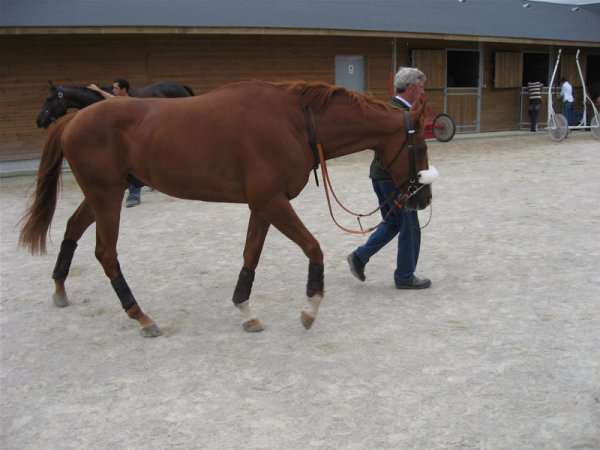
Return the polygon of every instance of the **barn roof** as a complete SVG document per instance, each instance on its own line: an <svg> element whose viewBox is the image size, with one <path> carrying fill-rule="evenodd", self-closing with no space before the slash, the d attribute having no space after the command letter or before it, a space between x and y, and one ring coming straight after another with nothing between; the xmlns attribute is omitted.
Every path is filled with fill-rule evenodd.
<svg viewBox="0 0 600 450"><path fill-rule="evenodd" d="M538 1L510 0L0 0L0 34L71 32L134 32L143 30L149 32L231 32L236 29L240 32L274 34L280 33L382 35L422 34L432 38L492 40L592 43L600 43L600 2L575 6Z"/></svg>

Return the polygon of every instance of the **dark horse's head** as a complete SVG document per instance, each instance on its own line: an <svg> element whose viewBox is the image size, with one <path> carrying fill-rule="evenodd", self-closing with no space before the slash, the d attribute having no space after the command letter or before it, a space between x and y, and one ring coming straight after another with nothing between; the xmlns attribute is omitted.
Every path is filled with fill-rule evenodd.
<svg viewBox="0 0 600 450"><path fill-rule="evenodd" d="M48 128L50 124L54 122L59 118L66 114L68 109L68 106L64 98L64 93L61 86L54 86L50 80L49 83L49 91L47 96L37 117L36 122L38 128Z"/></svg>

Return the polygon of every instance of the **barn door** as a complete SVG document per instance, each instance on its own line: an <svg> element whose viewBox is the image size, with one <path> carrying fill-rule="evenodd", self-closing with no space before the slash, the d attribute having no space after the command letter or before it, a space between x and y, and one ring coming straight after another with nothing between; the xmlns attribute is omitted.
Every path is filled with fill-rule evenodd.
<svg viewBox="0 0 600 450"><path fill-rule="evenodd" d="M359 92L365 92L365 57L361 55L355 55L353 56L335 56L335 84Z"/></svg>
<svg viewBox="0 0 600 450"><path fill-rule="evenodd" d="M456 124L457 132L480 132L480 53L476 50L447 50L446 94L445 99L446 105L445 109L453 118Z"/></svg>
<svg viewBox="0 0 600 450"><path fill-rule="evenodd" d="M412 64L424 72L427 77L425 86L428 103L436 113L446 112L452 116L456 124L457 132L480 132L480 93L480 51L474 50L413 49L412 54Z"/></svg>

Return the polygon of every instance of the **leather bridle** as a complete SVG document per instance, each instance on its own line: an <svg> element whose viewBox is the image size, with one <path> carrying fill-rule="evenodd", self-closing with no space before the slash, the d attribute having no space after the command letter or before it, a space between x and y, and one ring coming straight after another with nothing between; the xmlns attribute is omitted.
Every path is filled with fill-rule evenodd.
<svg viewBox="0 0 600 450"><path fill-rule="evenodd" d="M308 134L308 143L315 159L313 169L317 186L319 185L317 174L317 170L320 163L328 207L332 220L338 227L347 232L357 234L366 234L377 228L393 212L394 208L393 206L379 224L367 229L363 229L360 219L362 217L367 217L372 215L383 208L393 198L386 198L384 202L371 212L365 214L353 212L342 204L334 192L327 169L323 148L316 136L314 117L311 110L302 97L302 106L305 118ZM409 162L409 180L405 183L395 188L390 197L395 196L400 191L403 186L408 185L404 193L398 195L393 201L394 206L398 208L404 208L410 198L414 196L424 185L419 185L416 167L415 146L414 148L413 137L415 130L410 127L410 115L409 111L404 111L405 127L407 133L394 157L390 163L383 168L387 171L397 160L408 142ZM329 193L329 189L340 207L347 212L356 217L359 224L360 230L356 230L350 229L338 223L333 214Z"/></svg>
<svg viewBox="0 0 600 450"><path fill-rule="evenodd" d="M62 89L62 86L60 86L56 88L57 92L57 95L59 104L60 104L64 102L64 93ZM42 112L46 115L46 118L51 121L50 122L54 123L59 119L56 117L52 117L50 114L49 110L47 109L42 108L41 111Z"/></svg>
<svg viewBox="0 0 600 450"><path fill-rule="evenodd" d="M402 152L407 141L408 141L407 147L409 159L409 175L408 186L406 192L410 195L404 200L406 201L422 188L417 181L418 177L417 174L415 148L413 140L413 137L416 131L410 125L410 115L409 111L404 110L404 121L405 123L406 135L403 141L391 162L384 167L384 170L388 172L391 167L396 161ZM395 192L398 192L406 183L400 186L397 186ZM400 200L400 194L396 201Z"/></svg>

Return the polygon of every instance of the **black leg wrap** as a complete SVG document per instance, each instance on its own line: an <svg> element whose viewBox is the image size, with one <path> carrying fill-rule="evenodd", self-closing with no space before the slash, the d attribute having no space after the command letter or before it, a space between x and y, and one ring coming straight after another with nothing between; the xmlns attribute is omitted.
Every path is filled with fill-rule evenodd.
<svg viewBox="0 0 600 450"><path fill-rule="evenodd" d="M132 293L125 280L120 268L119 269L118 276L113 280L111 280L111 284L117 295L121 303L124 310L126 311L137 303Z"/></svg>
<svg viewBox="0 0 600 450"><path fill-rule="evenodd" d="M307 288L307 296L312 297L318 292L324 290L324 267L325 266L313 263L309 263L309 268Z"/></svg>
<svg viewBox="0 0 600 450"><path fill-rule="evenodd" d="M73 256L75 251L77 247L77 242L72 240L66 239L62 241L61 246L54 269L52 275L52 279L59 279L66 278L68 275L72 261Z"/></svg>
<svg viewBox="0 0 600 450"><path fill-rule="evenodd" d="M235 290L234 289L233 300L234 304L239 304L249 299L252 287L253 282L255 277L255 273L253 270L243 267L240 272Z"/></svg>

